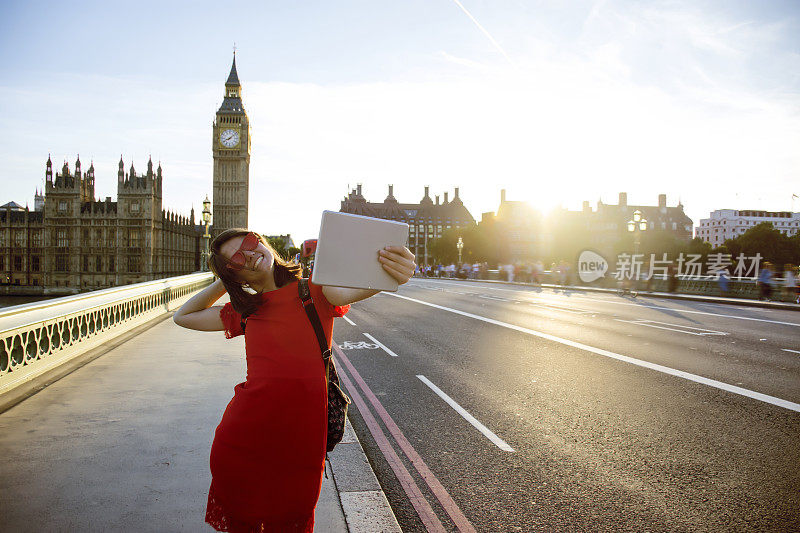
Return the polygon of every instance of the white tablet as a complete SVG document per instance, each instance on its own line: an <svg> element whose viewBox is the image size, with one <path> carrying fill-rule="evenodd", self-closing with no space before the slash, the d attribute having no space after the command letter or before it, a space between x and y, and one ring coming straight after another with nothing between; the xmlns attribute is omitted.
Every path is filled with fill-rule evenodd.
<svg viewBox="0 0 800 533"><path fill-rule="evenodd" d="M409 228L408 224L400 222L331 211L324 211L316 250L311 281L316 284L355 288L391 291L398 291L398 282L384 270L378 258L379 250L387 246L406 246Z"/></svg>

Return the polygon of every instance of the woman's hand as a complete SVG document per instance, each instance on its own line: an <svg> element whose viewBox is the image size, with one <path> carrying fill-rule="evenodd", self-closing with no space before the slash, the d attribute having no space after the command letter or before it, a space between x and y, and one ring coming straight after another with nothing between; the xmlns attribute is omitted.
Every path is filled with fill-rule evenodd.
<svg viewBox="0 0 800 533"><path fill-rule="evenodd" d="M388 246L379 251L379 259L384 270L394 278L401 285L406 283L414 274L416 267L414 254L406 247L398 246Z"/></svg>

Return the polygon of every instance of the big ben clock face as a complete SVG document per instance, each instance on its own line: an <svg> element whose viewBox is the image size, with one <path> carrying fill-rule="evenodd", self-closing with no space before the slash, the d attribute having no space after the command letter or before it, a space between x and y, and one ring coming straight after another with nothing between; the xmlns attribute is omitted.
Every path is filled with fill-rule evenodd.
<svg viewBox="0 0 800 533"><path fill-rule="evenodd" d="M233 148L239 144L240 140L239 132L232 129L228 129L221 132L220 137L220 141L222 145L229 148Z"/></svg>

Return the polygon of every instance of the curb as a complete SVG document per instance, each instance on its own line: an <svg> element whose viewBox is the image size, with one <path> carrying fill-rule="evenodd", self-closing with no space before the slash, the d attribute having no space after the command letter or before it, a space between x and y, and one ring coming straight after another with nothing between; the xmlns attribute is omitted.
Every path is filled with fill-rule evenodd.
<svg viewBox="0 0 800 533"><path fill-rule="evenodd" d="M800 305L787 302L780 302L762 301L740 298L730 298L688 294L656 292L636 291L638 296L702 302L734 305L775 309L800 311ZM513 282L496 280L420 277L415 277L415 279L440 281L441 280L464 282L475 282L545 288L560 290L568 290L617 294L619 290L610 288L592 287L571 285L567 286L548 284L537 284L522 282Z"/></svg>
<svg viewBox="0 0 800 533"><path fill-rule="evenodd" d="M338 492L347 527L350 533L403 533L355 432L352 428L348 417L342 441L328 455L331 468L331 474Z"/></svg>

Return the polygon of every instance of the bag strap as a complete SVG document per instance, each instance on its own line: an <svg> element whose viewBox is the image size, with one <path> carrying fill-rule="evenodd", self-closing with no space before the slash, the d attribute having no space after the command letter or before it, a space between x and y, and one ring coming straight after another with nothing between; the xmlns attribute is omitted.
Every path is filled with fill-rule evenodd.
<svg viewBox="0 0 800 533"><path fill-rule="evenodd" d="M322 359L326 364L326 369L331 356L331 351L327 343L320 319L314 305L310 292L307 278L300 278L298 285L298 290L301 301L305 311L315 331L322 355Z"/></svg>

